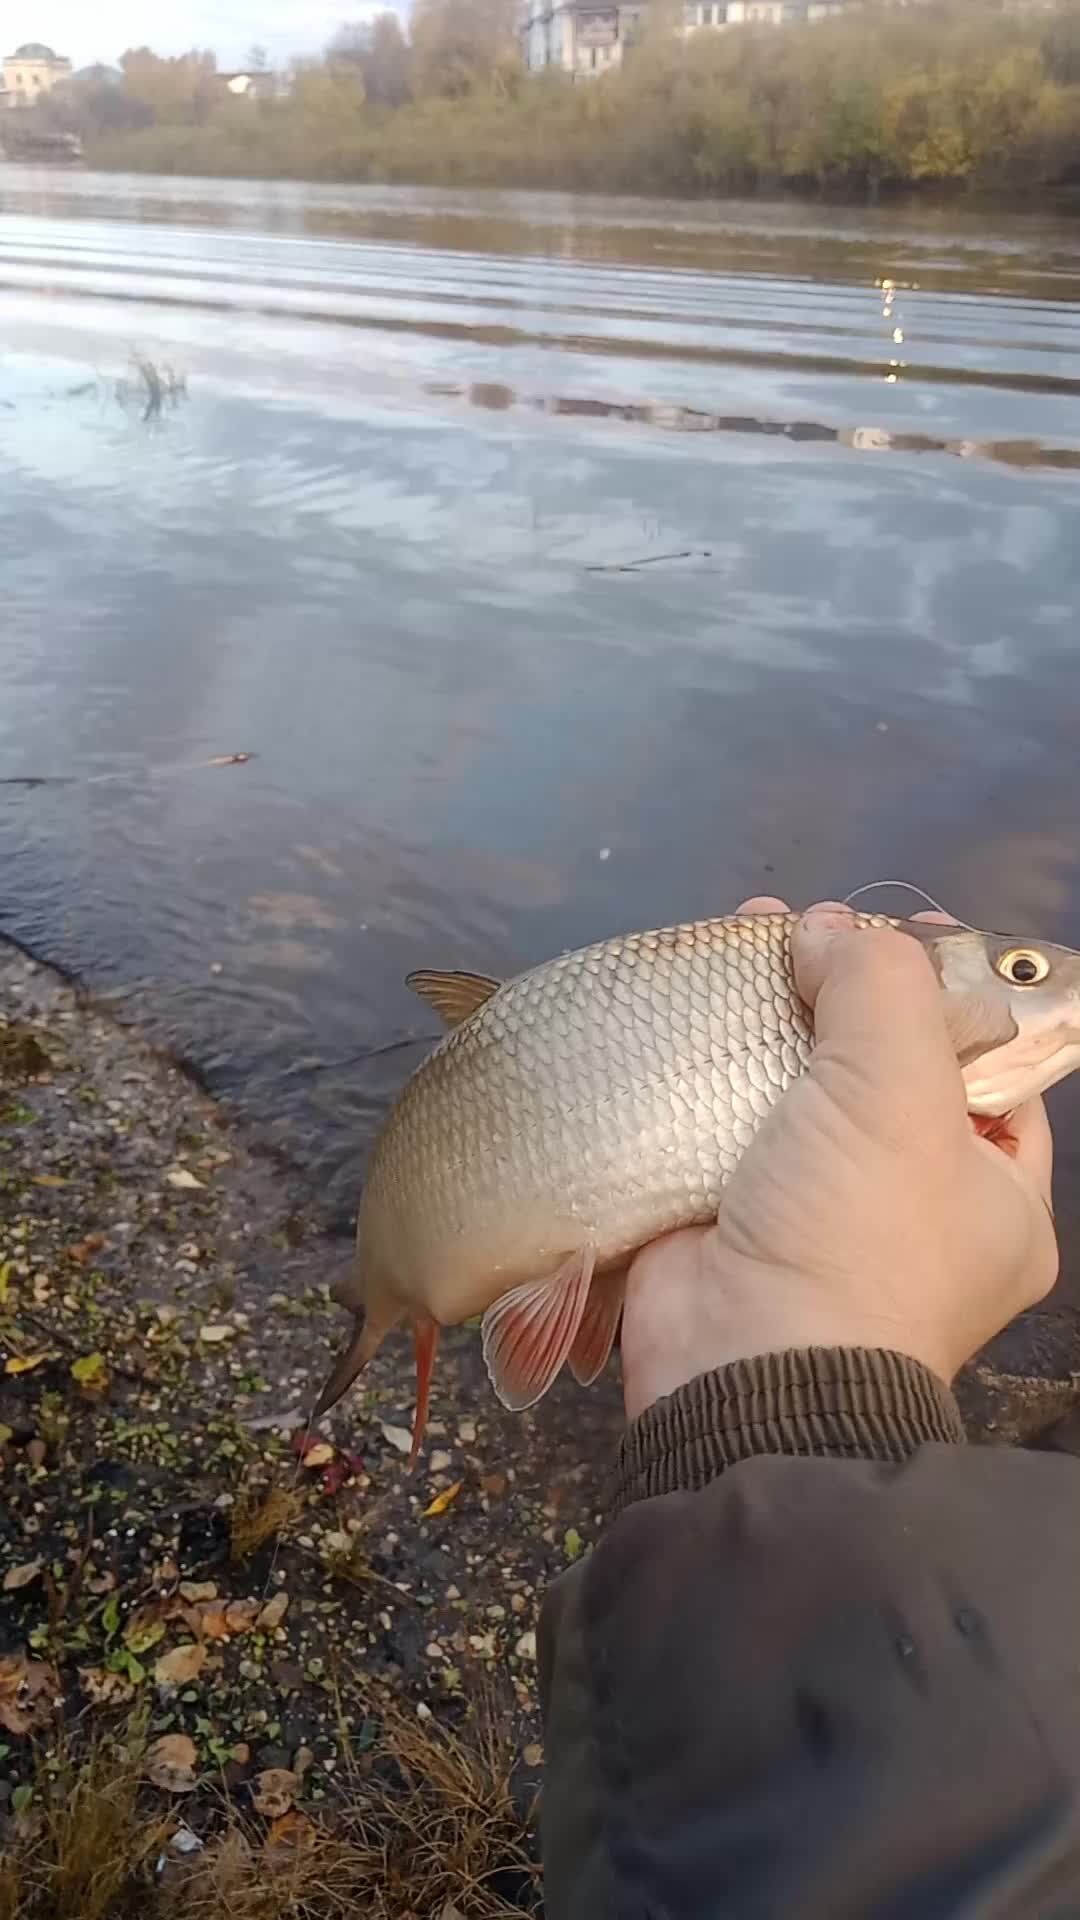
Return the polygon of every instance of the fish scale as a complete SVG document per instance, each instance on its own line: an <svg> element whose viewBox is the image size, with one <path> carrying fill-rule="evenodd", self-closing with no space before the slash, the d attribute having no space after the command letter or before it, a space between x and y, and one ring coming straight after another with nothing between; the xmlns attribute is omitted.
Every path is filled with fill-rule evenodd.
<svg viewBox="0 0 1080 1920"><path fill-rule="evenodd" d="M564 954L502 985L477 975L425 973L409 977L454 1028L406 1084L377 1141L359 1211L356 1270L339 1296L357 1313L357 1329L319 1401L320 1411L334 1403L399 1319L412 1320L419 1372L414 1448L419 1443L438 1328L484 1314L484 1353L499 1396L510 1406L530 1405L567 1359L580 1380L593 1379L606 1360L621 1309L621 1274L634 1251L673 1229L715 1219L726 1182L774 1104L811 1061L813 1028L795 985L790 943L797 915L774 913L720 918L618 937ZM952 925L905 922L881 914L852 913L855 928L900 927L922 943L944 989L946 1018L964 1073L970 1112L999 1117L1080 1065L1080 956L1063 947Z"/></svg>
<svg viewBox="0 0 1080 1920"><path fill-rule="evenodd" d="M550 1261L587 1236L602 1270L664 1231L715 1215L723 1186L771 1105L808 1060L813 1033L795 992L789 950L794 915L777 915L696 923L608 940L557 959L508 983L441 1044L410 1082L374 1153L361 1208L359 1236L365 1259L393 1270L397 1292L423 1303L433 1287L457 1317L473 1312L494 1267L504 1287L535 1274L538 1246ZM485 1246L473 1240L468 1223L484 1221Z"/></svg>

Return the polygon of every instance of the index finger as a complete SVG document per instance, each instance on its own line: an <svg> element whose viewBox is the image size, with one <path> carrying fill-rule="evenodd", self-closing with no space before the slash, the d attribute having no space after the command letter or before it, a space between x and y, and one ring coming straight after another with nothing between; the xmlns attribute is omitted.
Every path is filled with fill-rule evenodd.
<svg viewBox="0 0 1080 1920"><path fill-rule="evenodd" d="M947 1027L942 992L933 968L918 942L890 928L859 927L849 912L817 907L802 917L794 931L792 949L798 991L814 1012L816 1041L814 1070L818 1076L840 1072L849 1096L857 1084L864 1092L871 1090L898 1108L930 1115L942 1109L960 1116L966 1111L963 1084Z"/></svg>

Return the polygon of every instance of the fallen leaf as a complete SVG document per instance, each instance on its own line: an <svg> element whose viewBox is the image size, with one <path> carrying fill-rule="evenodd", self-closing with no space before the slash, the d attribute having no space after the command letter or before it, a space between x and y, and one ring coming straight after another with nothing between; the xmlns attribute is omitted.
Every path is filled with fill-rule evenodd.
<svg viewBox="0 0 1080 1920"><path fill-rule="evenodd" d="M14 1430L5 1424L0 1423L0 1448L5 1446L14 1438Z"/></svg>
<svg viewBox="0 0 1080 1920"><path fill-rule="evenodd" d="M44 1350L35 1354L26 1356L12 1356L6 1361L4 1370L6 1375L11 1376L24 1374L35 1370L49 1358L49 1350Z"/></svg>
<svg viewBox="0 0 1080 1920"><path fill-rule="evenodd" d="M525 1746L522 1757L526 1766L532 1769L539 1767L543 1760L543 1746L539 1743L533 1742Z"/></svg>
<svg viewBox="0 0 1080 1920"><path fill-rule="evenodd" d="M47 1447L45 1441L38 1436L27 1442L26 1453L28 1464L33 1468L38 1469L44 1465L47 1455Z"/></svg>
<svg viewBox="0 0 1080 1920"><path fill-rule="evenodd" d="M110 1594L116 1586L116 1577L111 1569L106 1569L99 1575L95 1574L87 1578L85 1583L89 1592L95 1595Z"/></svg>
<svg viewBox="0 0 1080 1920"><path fill-rule="evenodd" d="M123 1674L97 1667L79 1669L80 1684L91 1706L108 1707L127 1704L133 1699L136 1691L134 1684Z"/></svg>
<svg viewBox="0 0 1080 1920"><path fill-rule="evenodd" d="M226 1616L226 1607L224 1602L215 1601L186 1607L183 1616L188 1625L200 1636L212 1640L218 1640L226 1638L229 1632Z"/></svg>
<svg viewBox="0 0 1080 1920"><path fill-rule="evenodd" d="M245 1599L231 1602L226 1606L225 1617L228 1631L232 1634L244 1634L253 1630L257 1622L260 1610L260 1604L257 1600Z"/></svg>
<svg viewBox="0 0 1080 1920"><path fill-rule="evenodd" d="M128 1650L137 1655L146 1652L161 1640L165 1633L165 1624L154 1607L137 1609L128 1619L124 1628L123 1638Z"/></svg>
<svg viewBox="0 0 1080 1920"><path fill-rule="evenodd" d="M40 1730L52 1720L55 1701L59 1690L59 1682L53 1669L47 1663L27 1660L23 1654L0 1658L0 1725L12 1734L23 1735Z"/></svg>
<svg viewBox="0 0 1080 1920"><path fill-rule="evenodd" d="M313 1750L306 1746L299 1746L296 1751L293 1758L293 1770L298 1778L302 1780L316 1760Z"/></svg>
<svg viewBox="0 0 1080 1920"><path fill-rule="evenodd" d="M42 1174L32 1177L32 1184L41 1188L52 1189L65 1188L69 1183L67 1177L51 1174Z"/></svg>
<svg viewBox="0 0 1080 1920"><path fill-rule="evenodd" d="M152 1744L147 1755L146 1776L152 1784L170 1793L185 1793L195 1788L197 1752L194 1742L186 1734L172 1734L161 1737Z"/></svg>
<svg viewBox="0 0 1080 1920"><path fill-rule="evenodd" d="M206 1185L188 1170L182 1167L177 1167L168 1170L166 1177L169 1184L175 1189L188 1190L203 1190Z"/></svg>
<svg viewBox="0 0 1080 1920"><path fill-rule="evenodd" d="M334 1459L335 1449L330 1443L319 1440L306 1449L302 1455L302 1463L305 1467L312 1468L324 1466Z"/></svg>
<svg viewBox="0 0 1080 1920"><path fill-rule="evenodd" d="M161 1685L179 1687L188 1684L197 1678L206 1662L207 1651L204 1645L195 1642L184 1644L161 1656L156 1662L153 1670L155 1682Z"/></svg>
<svg viewBox="0 0 1080 1920"><path fill-rule="evenodd" d="M281 1625L289 1604L289 1595L284 1591L279 1591L263 1606L258 1616L257 1624L261 1631L274 1631Z"/></svg>
<svg viewBox="0 0 1080 1920"><path fill-rule="evenodd" d="M459 1480L437 1495L423 1511L421 1518L434 1517L444 1514L458 1497L464 1484L464 1480Z"/></svg>
<svg viewBox="0 0 1080 1920"><path fill-rule="evenodd" d="M271 1820L279 1819L290 1811L296 1793L300 1785L297 1775L289 1769L269 1768L256 1775L253 1803L255 1810Z"/></svg>
<svg viewBox="0 0 1080 1920"><path fill-rule="evenodd" d="M582 1537L576 1528L570 1527L564 1534L564 1549L567 1560L573 1561L577 1559L583 1551L584 1543Z"/></svg>
<svg viewBox="0 0 1080 1920"><path fill-rule="evenodd" d="M408 1429L394 1425L383 1423L381 1429L382 1433L387 1442L401 1453L410 1453L412 1444L412 1436Z"/></svg>
<svg viewBox="0 0 1080 1920"><path fill-rule="evenodd" d="M217 1600L218 1590L215 1582L208 1581L204 1582L186 1581L181 1581L179 1588L179 1594L186 1601L191 1603Z"/></svg>
<svg viewBox="0 0 1080 1920"><path fill-rule="evenodd" d="M235 1337L236 1329L230 1325L217 1323L203 1325L199 1331L199 1340L208 1344L218 1344Z"/></svg>
<svg viewBox="0 0 1080 1920"><path fill-rule="evenodd" d="M338 1451L334 1459L323 1471L321 1484L325 1493L332 1495L337 1494L347 1482L356 1478L364 1472L364 1464L362 1458L354 1453Z"/></svg>
<svg viewBox="0 0 1080 1920"><path fill-rule="evenodd" d="M109 1384L109 1374L104 1358L98 1351L72 1361L70 1371L72 1376L80 1386L89 1392L102 1392Z"/></svg>
<svg viewBox="0 0 1080 1920"><path fill-rule="evenodd" d="M91 1255L105 1247L106 1243L106 1237L99 1233L90 1233L82 1240L66 1248L67 1257L84 1266Z"/></svg>
<svg viewBox="0 0 1080 1920"><path fill-rule="evenodd" d="M10 1289L10 1282L12 1267L10 1262L0 1262L0 1306L5 1305L8 1301Z"/></svg>
<svg viewBox="0 0 1080 1920"><path fill-rule="evenodd" d="M314 1844L316 1837L316 1826L306 1815L296 1810L290 1810L273 1820L267 1836L267 1847L307 1848Z"/></svg>
<svg viewBox="0 0 1080 1920"><path fill-rule="evenodd" d="M19 1590L29 1585L41 1575L43 1563L40 1557L31 1561L11 1568L5 1573L3 1581L3 1591L8 1592Z"/></svg>

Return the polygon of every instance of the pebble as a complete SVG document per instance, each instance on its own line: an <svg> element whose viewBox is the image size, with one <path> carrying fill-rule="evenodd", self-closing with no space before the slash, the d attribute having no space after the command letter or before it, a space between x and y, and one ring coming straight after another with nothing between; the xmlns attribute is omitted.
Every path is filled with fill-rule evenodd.
<svg viewBox="0 0 1080 1920"><path fill-rule="evenodd" d="M534 1630L529 1630L521 1636L516 1644L515 1651L519 1657L532 1660L537 1659L537 1638Z"/></svg>
<svg viewBox="0 0 1080 1920"><path fill-rule="evenodd" d="M443 1473L451 1467L452 1461L452 1455L444 1450L436 1450L430 1456L429 1465L430 1471L434 1474Z"/></svg>

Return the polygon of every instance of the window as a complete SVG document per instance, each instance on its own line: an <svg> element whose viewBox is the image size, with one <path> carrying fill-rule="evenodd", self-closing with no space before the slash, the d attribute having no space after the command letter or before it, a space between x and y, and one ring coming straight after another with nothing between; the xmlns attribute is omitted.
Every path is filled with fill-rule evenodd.
<svg viewBox="0 0 1080 1920"><path fill-rule="evenodd" d="M712 26L714 23L714 7L710 4L702 5L701 12L701 22L703 26Z"/></svg>

